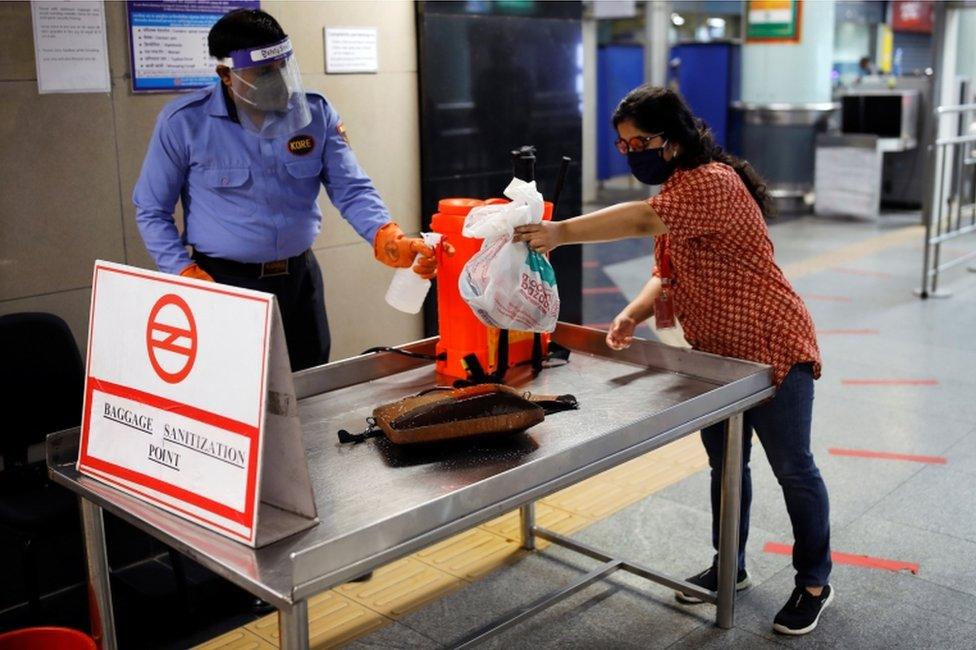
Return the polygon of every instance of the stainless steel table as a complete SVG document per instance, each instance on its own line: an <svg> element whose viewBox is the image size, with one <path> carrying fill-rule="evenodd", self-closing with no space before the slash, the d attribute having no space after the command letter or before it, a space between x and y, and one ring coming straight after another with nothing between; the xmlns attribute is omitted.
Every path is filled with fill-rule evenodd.
<svg viewBox="0 0 976 650"><path fill-rule="evenodd" d="M570 362L516 384L538 394L573 393L582 409L554 415L541 424L507 441L426 449L398 448L379 438L359 445L338 445L336 430L360 428L375 406L430 387L435 380L430 362L388 353L353 358L295 374L307 456L320 522L316 527L260 549L248 548L77 473L78 429L60 432L48 437L48 462L52 479L80 495L95 631L105 648L116 647L102 517L104 508L278 608L282 649L308 647L307 598L452 535L520 507L524 548L532 549L537 536L598 559L604 564L575 584L526 607L523 613L458 640L456 646L475 644L619 569L695 594L717 605L716 624L728 629L733 623L741 480L742 412L774 394L771 370L766 366L640 341L621 353L608 350L602 332L561 323L553 338L573 351ZM707 592L633 562L620 559L534 525L534 501L716 422L728 421L721 518L718 593ZM409 351L433 353L435 338L403 347Z"/></svg>

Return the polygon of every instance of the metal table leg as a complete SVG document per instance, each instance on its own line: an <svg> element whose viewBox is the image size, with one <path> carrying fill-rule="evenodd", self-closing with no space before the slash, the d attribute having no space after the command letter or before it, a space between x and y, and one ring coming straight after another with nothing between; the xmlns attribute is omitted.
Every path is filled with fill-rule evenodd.
<svg viewBox="0 0 976 650"><path fill-rule="evenodd" d="M521 538L522 542L522 548L528 550L535 550L535 535L534 531L535 521L535 502L530 502L520 507Z"/></svg>
<svg viewBox="0 0 976 650"><path fill-rule="evenodd" d="M735 589L737 573L737 566L742 479L743 423L743 414L739 413L731 417L726 424L726 444L723 465L723 476L721 496L720 524L718 558L718 582L716 623L720 628L729 629L734 625L734 613Z"/></svg>
<svg viewBox="0 0 976 650"><path fill-rule="evenodd" d="M89 588L89 601L92 635L102 650L116 650L117 644L111 593L104 529L103 511L101 507L86 499L80 498L80 502Z"/></svg>
<svg viewBox="0 0 976 650"><path fill-rule="evenodd" d="M301 599L288 609L280 609L278 613L279 621L279 630L280 650L307 650L309 646L308 613L307 608L307 601Z"/></svg>

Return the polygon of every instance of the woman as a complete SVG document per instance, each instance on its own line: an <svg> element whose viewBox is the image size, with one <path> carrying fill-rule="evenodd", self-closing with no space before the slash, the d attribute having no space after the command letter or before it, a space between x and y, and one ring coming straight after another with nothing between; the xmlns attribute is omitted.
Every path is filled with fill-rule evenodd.
<svg viewBox="0 0 976 650"><path fill-rule="evenodd" d="M542 253L564 244L603 241L654 235L656 266L643 291L614 320L606 341L611 348L622 349L631 344L636 326L654 314L658 328L673 326L674 316L682 324L687 341L698 350L772 365L778 390L775 398L746 412L743 481L737 590L751 585L744 563L751 497L751 480L748 464L752 429L757 433L783 491L794 533L793 565L797 573L795 590L773 621L775 631L798 636L812 631L835 593L827 581L831 570L827 490L810 451L813 381L819 377L821 363L812 320L806 308L776 264L765 221L769 203L763 182L750 165L721 151L706 128L674 91L641 85L622 100L613 117L619 152L627 155L632 174L643 183L663 186L659 194L648 200L618 204L574 219L517 228L515 239ZM712 538L717 551L724 427L720 422L701 431L711 468ZM714 558L712 566L687 581L709 590L717 590L717 573ZM675 593L682 603L702 603L690 594Z"/></svg>

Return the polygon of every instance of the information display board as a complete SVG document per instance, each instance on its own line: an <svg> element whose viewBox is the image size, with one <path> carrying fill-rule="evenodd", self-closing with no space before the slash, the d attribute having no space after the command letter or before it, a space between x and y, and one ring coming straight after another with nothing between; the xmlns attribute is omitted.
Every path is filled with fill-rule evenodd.
<svg viewBox="0 0 976 650"><path fill-rule="evenodd" d="M127 5L133 92L167 92L191 90L208 86L216 82L218 78L215 72L216 62L209 54L207 36L212 26L227 12L241 8L260 8L260 0L158 0L154 1L128 0Z"/></svg>

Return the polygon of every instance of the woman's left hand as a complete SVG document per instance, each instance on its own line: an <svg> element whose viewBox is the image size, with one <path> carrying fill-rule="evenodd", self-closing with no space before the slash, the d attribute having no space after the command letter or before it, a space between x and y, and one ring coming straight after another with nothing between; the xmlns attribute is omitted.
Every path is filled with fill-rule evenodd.
<svg viewBox="0 0 976 650"><path fill-rule="evenodd" d="M541 254L547 253L562 244L562 223L558 222L544 221L540 223L516 227L513 242L526 242L531 250Z"/></svg>

